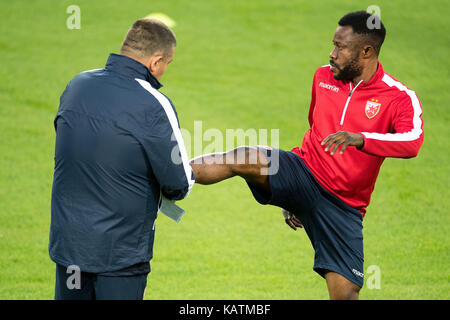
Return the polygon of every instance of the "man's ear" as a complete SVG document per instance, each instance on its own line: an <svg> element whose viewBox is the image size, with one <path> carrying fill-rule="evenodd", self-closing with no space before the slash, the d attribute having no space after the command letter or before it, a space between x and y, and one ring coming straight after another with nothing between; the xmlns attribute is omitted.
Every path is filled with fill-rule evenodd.
<svg viewBox="0 0 450 320"><path fill-rule="evenodd" d="M363 58L370 58L374 55L376 54L374 48L370 45L364 45L362 51Z"/></svg>
<svg viewBox="0 0 450 320"><path fill-rule="evenodd" d="M147 66L151 73L153 73L158 68L159 62L160 64L163 60L163 56L161 55L155 55L151 57L150 57L148 61L148 65Z"/></svg>

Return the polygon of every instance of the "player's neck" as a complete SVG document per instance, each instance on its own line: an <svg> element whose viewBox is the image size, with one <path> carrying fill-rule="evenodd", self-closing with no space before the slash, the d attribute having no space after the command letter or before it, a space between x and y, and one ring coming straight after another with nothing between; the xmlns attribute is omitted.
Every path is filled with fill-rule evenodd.
<svg viewBox="0 0 450 320"><path fill-rule="evenodd" d="M356 77L352 80L354 86L355 86L362 80L367 83L374 76L377 71L378 67L378 61L377 59L375 60L371 60L366 66L360 76Z"/></svg>

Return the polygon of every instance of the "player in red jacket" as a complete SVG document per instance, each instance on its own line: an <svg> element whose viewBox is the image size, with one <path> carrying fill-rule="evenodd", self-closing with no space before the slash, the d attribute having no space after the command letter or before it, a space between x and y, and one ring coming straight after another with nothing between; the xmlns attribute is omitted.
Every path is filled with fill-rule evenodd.
<svg viewBox="0 0 450 320"><path fill-rule="evenodd" d="M362 219L366 212L380 167L386 157L412 158L416 156L423 141L423 126L421 105L415 93L384 71L378 57L386 32L379 18L362 11L350 13L341 18L333 40L334 48L330 55L330 64L319 68L314 75L309 116L310 129L306 132L301 147L286 151L264 147L241 147L228 152L201 156L191 161L196 183L210 184L235 176L241 176L246 180L256 200L262 204L271 204L281 207L287 223L291 228L303 227L308 235L315 250L314 270L326 279L331 299L357 299L363 283L363 250Z"/></svg>

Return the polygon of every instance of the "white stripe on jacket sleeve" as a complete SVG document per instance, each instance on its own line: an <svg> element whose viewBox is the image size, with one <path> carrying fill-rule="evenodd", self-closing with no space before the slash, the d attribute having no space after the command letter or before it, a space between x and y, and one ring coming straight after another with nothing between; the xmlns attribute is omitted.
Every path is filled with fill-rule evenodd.
<svg viewBox="0 0 450 320"><path fill-rule="evenodd" d="M401 83L395 80L391 77L389 75L385 74L382 79L388 86L392 87L394 86L398 89L407 93L411 100L414 112L413 121L413 129L407 132L403 133L389 133L385 134L375 133L361 132L365 137L369 139L373 139L385 141L413 141L420 138L423 131L422 128L422 118L421 120L422 109L419 101L415 92L409 89Z"/></svg>
<svg viewBox="0 0 450 320"><path fill-rule="evenodd" d="M150 85L150 83L144 80L135 78L135 80L145 89L156 98L163 108L169 120L174 135L178 144L182 162L186 177L189 187L188 191L184 197L187 197L191 190L195 182L192 178L192 169L188 159L181 131L178 126L178 122L174 111L168 99L162 94L157 90Z"/></svg>

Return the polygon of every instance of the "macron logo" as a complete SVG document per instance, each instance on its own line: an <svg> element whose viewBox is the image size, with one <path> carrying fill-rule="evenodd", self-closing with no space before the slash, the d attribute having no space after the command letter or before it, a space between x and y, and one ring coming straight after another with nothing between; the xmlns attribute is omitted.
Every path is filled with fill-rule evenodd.
<svg viewBox="0 0 450 320"><path fill-rule="evenodd" d="M339 90L339 88L333 85L322 83L324 82L320 82L318 86L326 89L331 90L337 93Z"/></svg>
<svg viewBox="0 0 450 320"><path fill-rule="evenodd" d="M359 271L355 270L357 269L352 269L352 272L356 275L362 278L364 277L364 274Z"/></svg>

